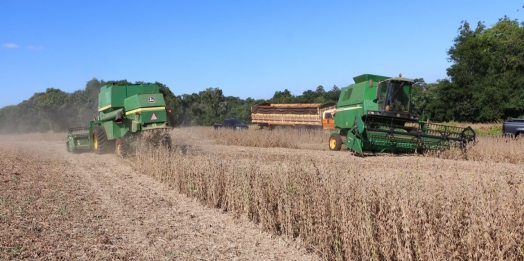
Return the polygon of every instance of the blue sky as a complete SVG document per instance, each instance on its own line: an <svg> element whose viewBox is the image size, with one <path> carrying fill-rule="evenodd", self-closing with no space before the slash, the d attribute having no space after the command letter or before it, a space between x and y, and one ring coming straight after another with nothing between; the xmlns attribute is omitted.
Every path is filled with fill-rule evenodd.
<svg viewBox="0 0 524 261"><path fill-rule="evenodd" d="M466 19L474 28L479 20L490 27L505 15L522 22L524 0L482 1L467 0L411 1L407 0L391 1L247 1L156 1L135 1L5 0L0 3L0 107L17 104L50 87L57 88L70 93L84 88L90 79L159 82L167 85L176 95L196 93L210 87L221 88L226 96L236 96L241 98L270 99L276 91L290 90L294 96L322 84L327 91L335 85L342 87L353 83L353 77L365 73L394 76L400 73L409 78L424 78L428 84L446 77L446 69L450 66L446 52L452 45L461 21Z"/></svg>

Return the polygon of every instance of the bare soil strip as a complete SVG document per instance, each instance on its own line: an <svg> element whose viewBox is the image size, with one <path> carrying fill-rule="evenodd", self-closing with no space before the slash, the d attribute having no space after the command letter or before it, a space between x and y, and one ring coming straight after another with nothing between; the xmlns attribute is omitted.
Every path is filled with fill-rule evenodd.
<svg viewBox="0 0 524 261"><path fill-rule="evenodd" d="M177 193L166 185L148 176L137 173L129 163L113 154L97 155L91 153L67 154L63 142L50 141L4 142L0 146L0 260L40 259L45 260L63 259L70 260L319 260L318 256L306 252L299 242L291 241L265 233L246 220L238 219L214 209L205 208L195 201Z"/></svg>

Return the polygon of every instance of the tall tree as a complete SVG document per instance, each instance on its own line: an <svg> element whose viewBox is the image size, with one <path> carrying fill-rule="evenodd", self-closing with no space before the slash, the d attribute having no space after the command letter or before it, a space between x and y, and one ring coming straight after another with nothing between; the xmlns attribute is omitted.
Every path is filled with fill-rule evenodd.
<svg viewBox="0 0 524 261"><path fill-rule="evenodd" d="M276 91L274 95L270 100L273 103L288 103L293 102L294 97L288 89L283 90L285 91Z"/></svg>
<svg viewBox="0 0 524 261"><path fill-rule="evenodd" d="M517 116L524 115L524 87L521 83L524 83L524 27L515 20L504 17L497 22L492 28L488 28L480 21L473 30L467 21L463 21L459 29L459 34L454 40L454 44L448 51L449 59L453 64L446 70L450 79L449 84L443 83L438 91L440 96L447 99L445 103L454 110L452 118L459 121L469 121L484 122L498 120L508 116ZM453 96L445 92L451 92Z"/></svg>
<svg viewBox="0 0 524 261"><path fill-rule="evenodd" d="M201 99L201 104L203 112L204 110L203 118L201 118L202 125L211 125L215 122L219 121L226 112L227 105L225 102L225 98L221 89L217 88L213 88L209 87L204 91L198 92Z"/></svg>

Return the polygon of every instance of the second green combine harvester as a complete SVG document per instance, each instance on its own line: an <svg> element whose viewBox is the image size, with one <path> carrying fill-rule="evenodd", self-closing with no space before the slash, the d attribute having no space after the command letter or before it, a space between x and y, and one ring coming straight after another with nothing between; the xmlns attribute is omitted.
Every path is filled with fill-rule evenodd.
<svg viewBox="0 0 524 261"><path fill-rule="evenodd" d="M159 92L159 86L155 84L145 84L123 85L109 84L101 87L98 97L98 114L93 121L89 122L87 127L69 128L68 139L66 143L67 150L71 152L94 149L95 153L103 153L114 149L116 153L123 156L129 152L129 148L136 146L137 138L142 135L144 131L151 131L146 139L154 145L162 145L166 147L171 147L171 139L168 133L161 131L169 128L167 125L167 113L163 94Z"/></svg>
<svg viewBox="0 0 524 261"><path fill-rule="evenodd" d="M331 132L329 143L330 150L340 150L343 143L349 149L361 155L367 152L409 153L416 152L422 153L428 150L439 150L448 149L455 145L465 149L467 143L475 141L476 135L471 127L466 128L427 123L419 120L412 113L412 90L414 82L412 79L404 78L400 75L394 78L369 74L354 77L355 84L342 88L337 105L334 122L336 127Z"/></svg>

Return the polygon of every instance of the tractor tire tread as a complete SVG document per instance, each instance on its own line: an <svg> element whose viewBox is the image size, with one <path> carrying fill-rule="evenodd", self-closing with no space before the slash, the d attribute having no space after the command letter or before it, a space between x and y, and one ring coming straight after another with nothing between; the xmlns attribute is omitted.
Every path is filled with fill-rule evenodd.
<svg viewBox="0 0 524 261"><path fill-rule="evenodd" d="M101 126L95 126L94 130L94 134L96 137L98 144L98 148L95 149L96 154L100 154L104 153L107 147L107 137L104 128Z"/></svg>

